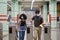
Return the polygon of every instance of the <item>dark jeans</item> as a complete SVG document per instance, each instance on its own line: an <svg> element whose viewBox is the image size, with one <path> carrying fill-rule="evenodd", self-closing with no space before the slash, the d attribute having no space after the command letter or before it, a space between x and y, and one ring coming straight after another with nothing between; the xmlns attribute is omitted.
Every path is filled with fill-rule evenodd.
<svg viewBox="0 0 60 40"><path fill-rule="evenodd" d="M25 31L19 31L19 40L24 40Z"/></svg>
<svg viewBox="0 0 60 40"><path fill-rule="evenodd" d="M27 26L20 26L19 36L19 40L24 40L25 33L26 27Z"/></svg>

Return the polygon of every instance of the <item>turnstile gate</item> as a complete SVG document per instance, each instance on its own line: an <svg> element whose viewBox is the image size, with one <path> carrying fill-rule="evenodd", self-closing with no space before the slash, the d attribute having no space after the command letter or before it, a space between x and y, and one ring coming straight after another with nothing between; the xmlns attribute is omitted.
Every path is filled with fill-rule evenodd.
<svg viewBox="0 0 60 40"><path fill-rule="evenodd" d="M9 28L9 40L17 40L16 29L16 25L10 25Z"/></svg>
<svg viewBox="0 0 60 40"><path fill-rule="evenodd" d="M27 30L27 40L33 40L33 27L30 23L30 25L28 25Z"/></svg>

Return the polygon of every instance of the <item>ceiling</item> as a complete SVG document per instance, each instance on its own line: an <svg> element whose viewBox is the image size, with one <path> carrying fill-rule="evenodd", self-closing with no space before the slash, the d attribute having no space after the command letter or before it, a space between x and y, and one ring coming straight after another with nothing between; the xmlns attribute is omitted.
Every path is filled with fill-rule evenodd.
<svg viewBox="0 0 60 40"><path fill-rule="evenodd" d="M21 2L21 7L22 5L23 10L30 10L31 8L31 6L32 0L18 0L18 2ZM43 0L35 0L34 5L33 3L33 8L31 9L35 10L38 9L42 6L43 2ZM7 4L8 3L10 6L12 1L10 0L9 0L8 0ZM12 8L8 6L8 10L10 8Z"/></svg>

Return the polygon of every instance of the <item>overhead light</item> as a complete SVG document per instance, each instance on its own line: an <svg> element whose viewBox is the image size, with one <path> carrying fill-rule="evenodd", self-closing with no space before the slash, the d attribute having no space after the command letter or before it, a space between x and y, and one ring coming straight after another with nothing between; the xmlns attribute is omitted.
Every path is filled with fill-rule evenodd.
<svg viewBox="0 0 60 40"><path fill-rule="evenodd" d="M7 5L11 7L11 5L7 3Z"/></svg>
<svg viewBox="0 0 60 40"><path fill-rule="evenodd" d="M33 4L35 0L32 0L31 7L31 11L33 7Z"/></svg>

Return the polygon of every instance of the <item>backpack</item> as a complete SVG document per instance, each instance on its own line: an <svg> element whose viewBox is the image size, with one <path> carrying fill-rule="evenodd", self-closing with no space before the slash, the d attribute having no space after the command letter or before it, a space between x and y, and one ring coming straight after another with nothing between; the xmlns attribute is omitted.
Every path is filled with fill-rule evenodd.
<svg viewBox="0 0 60 40"><path fill-rule="evenodd" d="M43 18L39 16L35 16L34 21L34 26L37 27L41 24L43 23Z"/></svg>

